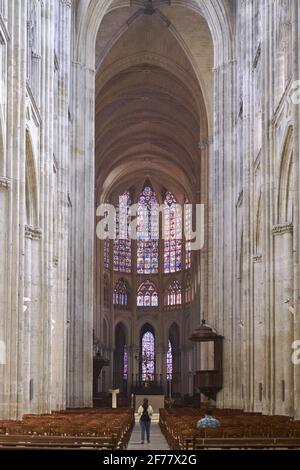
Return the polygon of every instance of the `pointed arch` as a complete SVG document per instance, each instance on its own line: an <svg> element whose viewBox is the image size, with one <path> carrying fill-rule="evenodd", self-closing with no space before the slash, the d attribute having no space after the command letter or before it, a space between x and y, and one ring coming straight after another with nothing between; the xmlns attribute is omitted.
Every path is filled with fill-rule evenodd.
<svg viewBox="0 0 300 470"><path fill-rule="evenodd" d="M128 302L129 292L128 286L125 280L123 279L119 279L116 283L114 288L113 295L113 304L117 306L126 307L128 306Z"/></svg>
<svg viewBox="0 0 300 470"><path fill-rule="evenodd" d="M142 381L153 381L155 378L156 367L155 354L155 331L151 324L146 323L142 327L140 333L140 376Z"/></svg>
<svg viewBox="0 0 300 470"><path fill-rule="evenodd" d="M78 0L74 9L74 52L73 57L74 77L73 112L74 117L72 138L73 158L76 167L74 185L79 188L80 193L76 199L76 207L78 207L78 214L82 214L81 207L85 208L84 217L79 216L74 218L72 234L74 239L70 246L93 252L93 240L90 234L90 227L78 222L93 219L94 211L94 179L93 175L94 163L94 125L85 126L85 132L81 131L83 124L82 115L93 116L95 108L94 98L95 80L95 47L97 34L103 18L110 8L117 8L123 5L107 0L100 1L96 0ZM75 248L71 248L74 255L74 266L70 284L72 292L76 295L77 300L73 315L82 321L72 322L70 337L76 339L70 343L69 356L74 357L78 354L82 354L85 360L78 367L75 371L71 370L69 377L69 390L74 389L80 381L84 383L88 382L91 371L91 361L88 356L87 348L83 346L90 341L93 305L93 293L91 288L87 290L83 286L92 285L93 273L87 261L83 263L81 259L77 260L75 254ZM230 3L223 0L197 0L193 2L195 11L199 9L205 18L212 33L215 53L215 68L228 63L233 59L230 20L230 12L226 5ZM92 403L91 393L87 386L79 395L76 403ZM82 340L80 335L81 327L83 323L87 325ZM81 272L80 278L84 280L82 288L75 280ZM82 83L86 84L86 93L82 93ZM218 101L215 107L215 113L219 110ZM74 402L73 398L69 396L69 404ZM193 3L188 1L188 6ZM84 205L80 202L84 200Z"/></svg>
<svg viewBox="0 0 300 470"><path fill-rule="evenodd" d="M130 211L131 199L129 191L125 191L124 193L119 196L118 206L116 208L116 239L114 240L113 247L114 252L113 255L113 267L114 271L126 273L131 273L131 250L130 227Z"/></svg>
<svg viewBox="0 0 300 470"><path fill-rule="evenodd" d="M215 55L214 62L216 68L223 63L232 60L233 54L233 48L230 3L223 0L197 0L193 2L189 1L181 3L196 12L205 18L211 33L213 40ZM89 3L84 0L79 0L77 8L77 13L76 18L77 22L76 27L77 35L75 47L75 59L80 63L85 63L89 68L94 68L95 64L94 52L98 30L103 18L108 12L117 7L114 0L104 0L102 3L97 0L91 0Z"/></svg>
<svg viewBox="0 0 300 470"><path fill-rule="evenodd" d="M158 273L159 245L159 205L156 193L150 185L145 185L139 197L138 203L137 222L137 274L154 274Z"/></svg>
<svg viewBox="0 0 300 470"><path fill-rule="evenodd" d="M169 381L171 381L173 377L173 348L170 339L168 340L167 355L166 361L167 379Z"/></svg>
<svg viewBox="0 0 300 470"><path fill-rule="evenodd" d="M148 280L147 280L141 284L138 289L137 296L137 306L140 307L157 307L158 305L158 292L156 287L154 283Z"/></svg>
<svg viewBox="0 0 300 470"><path fill-rule="evenodd" d="M169 190L165 193L164 204L164 273L173 273L182 270L182 209L175 197Z"/></svg>
<svg viewBox="0 0 300 470"><path fill-rule="evenodd" d="M176 279L171 282L165 292L164 299L164 305L167 307L176 307L181 306L182 302L182 287L179 281L179 280Z"/></svg>

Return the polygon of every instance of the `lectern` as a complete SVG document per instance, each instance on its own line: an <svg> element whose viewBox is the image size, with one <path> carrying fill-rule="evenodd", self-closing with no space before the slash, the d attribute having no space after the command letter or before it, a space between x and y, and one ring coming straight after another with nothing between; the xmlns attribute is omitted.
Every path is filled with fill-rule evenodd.
<svg viewBox="0 0 300 470"><path fill-rule="evenodd" d="M221 390L223 385L223 367L222 365L223 361L223 341L224 337L218 334L210 327L206 324L205 320L202 320L202 324L195 330L189 339L192 341L200 343L213 343L214 364L214 368L210 370L197 370L194 379L194 386L198 388L206 397L215 401L216 399L217 392Z"/></svg>
<svg viewBox="0 0 300 470"><path fill-rule="evenodd" d="M109 392L112 396L112 408L115 409L117 408L117 396L120 392L120 389L110 389Z"/></svg>

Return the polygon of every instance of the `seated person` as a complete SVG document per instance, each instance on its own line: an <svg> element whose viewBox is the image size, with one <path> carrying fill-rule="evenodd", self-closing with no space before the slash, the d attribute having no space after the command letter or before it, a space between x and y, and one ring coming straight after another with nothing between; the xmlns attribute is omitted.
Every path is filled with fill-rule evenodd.
<svg viewBox="0 0 300 470"><path fill-rule="evenodd" d="M206 410L204 418L200 419L197 423L197 427L198 429L209 428L218 428L220 427L220 423L217 419L212 416L213 414L213 410L211 409L207 409L209 410Z"/></svg>

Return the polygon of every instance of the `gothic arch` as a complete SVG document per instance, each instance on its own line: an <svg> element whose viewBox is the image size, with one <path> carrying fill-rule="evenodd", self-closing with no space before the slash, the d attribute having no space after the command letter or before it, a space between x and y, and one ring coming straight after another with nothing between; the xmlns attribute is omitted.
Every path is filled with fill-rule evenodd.
<svg viewBox="0 0 300 470"><path fill-rule="evenodd" d="M176 4L189 8L203 16L207 22L209 28L213 39L215 55L215 68L231 60L233 56L232 31L230 17L230 7L228 3L221 0L198 0L194 2L177 0ZM90 0L89 3L84 0L79 0L77 10L77 38L75 46L75 60L82 64L84 63L93 70L94 66L94 55L97 33L104 15L113 10L127 5L127 2L115 4L114 0L104 0L101 2L97 0Z"/></svg>
<svg viewBox="0 0 300 470"><path fill-rule="evenodd" d="M156 334L154 326L149 322L144 322L141 327L140 330L140 336L142 336L145 332L149 331L152 332L155 338Z"/></svg>
<svg viewBox="0 0 300 470"><path fill-rule="evenodd" d="M74 261L74 268L71 273L70 286L71 291L76 293L77 302L75 307L70 313L71 319L80 319L87 325L81 337L80 321L71 321L71 329L70 338L76 338L70 342L69 354L70 358L78 354L82 356L82 365L69 375L69 390L73 389L79 381L87 385L78 401L85 404L92 403L91 387L89 387L92 370L92 362L88 352L91 342L92 333L94 297L93 286L94 271L90 260L94 252L94 238L90 236L94 229L90 222L94 220L95 152L95 128L94 124L95 110L95 59L97 34L105 14L114 9L130 5L129 1L116 3L110 0L78 0L74 14L75 20L73 50L73 66L74 70L72 88L73 97L71 114L73 118L71 145L73 149L74 175L71 188L74 195L74 216L71 221L72 227L71 257ZM231 83L231 63L233 59L229 2L222 0L197 0L193 2L179 2L179 4L198 12L205 18L212 37L214 56L214 65L216 69L216 80L222 76L224 66L226 83ZM212 106L215 125L224 127L223 122L219 121L219 116L223 116L223 93L221 89ZM164 176L174 177L174 163L168 161L170 151L163 154L168 166ZM112 172L102 189L107 195L109 185L116 181L120 182L120 178ZM190 196L197 185L191 186L185 175L181 186L189 188ZM127 168L127 173L131 176L137 169L132 163ZM159 132L154 129L160 152L162 148ZM162 165L158 166L154 160L153 172L161 171ZM229 114L232 104L231 95L225 111ZM79 285L76 279L81 271L83 281ZM84 251L86 255L84 259L75 255ZM222 154L219 150L216 154L216 159L221 158ZM135 147L131 144L134 151L141 150L140 146ZM197 170L200 169L200 156L197 162ZM121 161L119 171L125 172ZM153 158L157 159L156 145ZM193 63L189 68L193 73ZM149 176L153 174L150 167ZM86 117L83 122L82 115ZM193 175L197 172L189 172Z"/></svg>
<svg viewBox="0 0 300 470"><path fill-rule="evenodd" d="M150 379L153 380L156 373L156 366L157 368L156 359L156 354L157 340L155 330L152 324L145 322L140 330L140 338L139 345L140 343L139 366L139 370L140 380L146 380ZM150 352L143 349L143 345L144 339L146 334L150 334L150 339L153 338L152 345L154 350Z"/></svg>
<svg viewBox="0 0 300 470"><path fill-rule="evenodd" d="M116 279L113 289L113 302L116 308L117 307L124 307L128 308L130 304L130 291L129 286L127 280L122 277Z"/></svg>
<svg viewBox="0 0 300 470"><path fill-rule="evenodd" d="M124 321L118 321L115 326L115 346L117 345L116 334L117 332L121 332L125 339L125 341L128 341L128 327L125 323Z"/></svg>

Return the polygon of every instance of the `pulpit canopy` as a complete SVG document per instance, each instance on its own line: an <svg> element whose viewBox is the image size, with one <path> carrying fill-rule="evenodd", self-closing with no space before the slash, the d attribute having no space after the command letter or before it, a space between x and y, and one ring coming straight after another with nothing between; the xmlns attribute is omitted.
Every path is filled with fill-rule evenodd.
<svg viewBox="0 0 300 470"><path fill-rule="evenodd" d="M201 325L197 328L196 328L189 339L192 341L197 342L207 342L214 341L219 339L223 339L223 336L217 334L211 327L206 324L205 320L202 320Z"/></svg>

